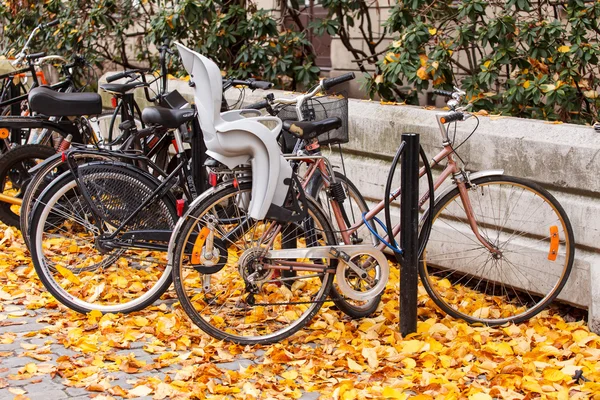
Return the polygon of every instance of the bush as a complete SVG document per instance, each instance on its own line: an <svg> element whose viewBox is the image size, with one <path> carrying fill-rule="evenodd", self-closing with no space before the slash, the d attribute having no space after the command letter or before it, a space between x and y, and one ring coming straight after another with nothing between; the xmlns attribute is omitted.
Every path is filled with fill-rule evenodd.
<svg viewBox="0 0 600 400"><path fill-rule="evenodd" d="M386 100L416 102L417 94L431 87L451 89L456 80L453 74L458 73L461 87L466 90L475 108L521 117L580 123L589 123L596 119L599 103L598 87L600 78L599 61L600 49L597 39L599 32L600 2L574 1L550 3L541 1L534 5L528 0L491 1L477 0L451 1L410 0L397 2L386 24L387 30L396 33L395 39L377 63L378 71L375 75L366 74L366 87L372 98L376 93ZM397 88L406 85L410 88L399 96Z"/></svg>
<svg viewBox="0 0 600 400"><path fill-rule="evenodd" d="M314 66L314 55L306 49L311 47L303 34L289 31L281 31L275 19L265 11L257 10L254 4L245 0L182 0L176 1L142 0L50 0L42 2L21 0L0 3L0 21L5 28L0 40L0 46L4 54L15 53L20 49L34 26L58 18L62 23L48 32L38 35L32 46L33 51L41 51L68 56L79 53L100 67L104 60L129 68L158 64L155 46L161 43L163 37L182 42L215 60L228 76L240 78L255 77L275 82L282 86L294 88L298 85L307 85L316 80L320 70ZM171 66L172 70L182 72L175 57Z"/></svg>

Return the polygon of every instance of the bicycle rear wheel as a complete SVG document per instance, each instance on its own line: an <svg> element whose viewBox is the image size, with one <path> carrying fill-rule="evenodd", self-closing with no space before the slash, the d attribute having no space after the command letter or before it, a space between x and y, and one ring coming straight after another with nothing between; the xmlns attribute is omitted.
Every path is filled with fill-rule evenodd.
<svg viewBox="0 0 600 400"><path fill-rule="evenodd" d="M94 162L78 167L78 173L90 196L91 200L98 211L92 212L92 204L84 197L81 189L70 171L64 173L45 189L33 209L29 232L31 253L35 269L43 284L56 299L73 310L84 313L94 310L105 312L129 312L141 309L158 299L170 285L171 279L165 252L137 246L133 243L149 229L171 231L177 218L174 199L169 195L159 197L139 212L133 213L142 202L152 194L159 185L158 181L127 164L119 163ZM136 215L114 239L107 238L131 215ZM121 238L129 232L129 239ZM151 244L150 239L143 244Z"/></svg>
<svg viewBox="0 0 600 400"><path fill-rule="evenodd" d="M472 323L482 323L488 325L498 325L510 322L516 323L529 319L544 309L559 293L567 281L573 264L575 248L572 227L566 214L556 199L539 185L524 179L501 175L473 179L467 190L479 232L486 242L490 244L493 251L484 246L470 228L458 187L438 200L433 213L434 218L430 238L419 266L422 283L433 300L444 312Z"/></svg>
<svg viewBox="0 0 600 400"><path fill-rule="evenodd" d="M172 256L173 268L173 281L182 307L195 324L208 334L220 340L226 340L245 345L271 343L287 338L305 326L318 311L329 293L334 273L326 259L299 260L314 270L295 270L293 276L284 276L280 270L273 269L271 264L277 264L276 260L265 261L269 251L282 249L282 243L294 241L293 251L301 247L310 247L334 243L334 237L327 219L314 204L313 199L308 199L307 217L300 222L278 223L268 219L257 221L246 218L246 212L251 190L251 183L241 183L238 188L231 185L210 195L191 209L186 215L181 228L174 239L175 249ZM210 223L214 226L213 251L208 251L206 232L211 232ZM207 252L211 254L211 260L205 260Z"/></svg>

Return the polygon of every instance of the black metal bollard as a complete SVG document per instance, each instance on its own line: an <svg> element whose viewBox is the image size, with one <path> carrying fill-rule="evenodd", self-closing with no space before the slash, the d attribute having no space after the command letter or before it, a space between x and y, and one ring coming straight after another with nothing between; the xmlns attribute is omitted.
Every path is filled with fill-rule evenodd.
<svg viewBox="0 0 600 400"><path fill-rule="evenodd" d="M400 222L401 226L400 237L400 246L403 251L402 255L396 254L397 261L401 264L400 279L400 331L403 336L417 331L417 300L418 282L419 216L418 212L419 208L419 162L420 140L419 134L406 133L401 135L404 143L404 149L401 162L401 201Z"/></svg>

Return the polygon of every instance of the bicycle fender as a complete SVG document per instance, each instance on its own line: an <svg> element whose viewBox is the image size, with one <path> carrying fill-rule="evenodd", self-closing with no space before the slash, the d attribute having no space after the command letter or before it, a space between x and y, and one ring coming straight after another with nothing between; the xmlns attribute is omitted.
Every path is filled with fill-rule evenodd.
<svg viewBox="0 0 600 400"><path fill-rule="evenodd" d="M37 164L28 170L29 173L34 174L39 170L44 167L44 166L47 162L51 162L62 156L62 152L59 152L46 159L42 162Z"/></svg>

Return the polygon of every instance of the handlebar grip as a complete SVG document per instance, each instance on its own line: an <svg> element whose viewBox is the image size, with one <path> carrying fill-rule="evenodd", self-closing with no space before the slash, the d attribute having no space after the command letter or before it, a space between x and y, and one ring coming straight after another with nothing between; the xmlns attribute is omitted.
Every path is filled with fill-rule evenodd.
<svg viewBox="0 0 600 400"><path fill-rule="evenodd" d="M125 72L118 73L114 75L112 75L106 78L107 83L110 83L114 81L128 76L130 71L123 71Z"/></svg>
<svg viewBox="0 0 600 400"><path fill-rule="evenodd" d="M448 97L452 97L453 93L448 91L436 89L434 89L433 92L434 94L443 96Z"/></svg>
<svg viewBox="0 0 600 400"><path fill-rule="evenodd" d="M248 86L252 89L258 89L267 90L273 87L273 83L265 81L254 81Z"/></svg>
<svg viewBox="0 0 600 400"><path fill-rule="evenodd" d="M270 103L266 100L262 100L262 101L243 107L246 109L253 109L258 110L266 108L269 104Z"/></svg>
<svg viewBox="0 0 600 400"><path fill-rule="evenodd" d="M465 117L463 112L455 111L457 112L452 112L443 117L441 117L440 122L443 124L461 120Z"/></svg>
<svg viewBox="0 0 600 400"><path fill-rule="evenodd" d="M52 21L48 23L47 23L42 26L43 29L55 26L59 24L61 22L57 19Z"/></svg>
<svg viewBox="0 0 600 400"><path fill-rule="evenodd" d="M355 78L355 74L352 72L333 78L329 78L322 81L322 88L326 90L330 89L332 87L347 81L353 80Z"/></svg>
<svg viewBox="0 0 600 400"><path fill-rule="evenodd" d="M40 53L35 53L27 55L25 58L28 60L34 60L45 56L47 54L44 52L38 52Z"/></svg>

